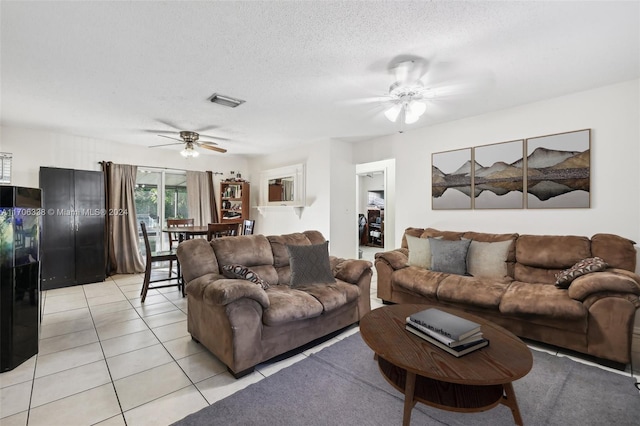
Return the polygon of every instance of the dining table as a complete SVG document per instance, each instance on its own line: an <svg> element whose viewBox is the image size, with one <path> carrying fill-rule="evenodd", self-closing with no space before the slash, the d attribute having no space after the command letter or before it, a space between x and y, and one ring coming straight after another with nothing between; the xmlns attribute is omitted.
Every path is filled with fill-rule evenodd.
<svg viewBox="0 0 640 426"><path fill-rule="evenodd" d="M193 238L195 236L207 235L208 228L206 225L202 226L198 225L192 226L168 227L163 228L162 231L167 233L178 234L178 238L179 242Z"/></svg>

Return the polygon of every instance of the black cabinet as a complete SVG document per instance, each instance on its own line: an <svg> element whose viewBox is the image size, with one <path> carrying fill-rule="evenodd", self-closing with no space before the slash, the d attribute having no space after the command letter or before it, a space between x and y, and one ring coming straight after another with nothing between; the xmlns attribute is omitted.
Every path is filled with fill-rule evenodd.
<svg viewBox="0 0 640 426"><path fill-rule="evenodd" d="M42 214L40 189L8 186L0 186L0 373L11 370L34 355L38 352L40 298L39 283L39 233Z"/></svg>
<svg viewBox="0 0 640 426"><path fill-rule="evenodd" d="M42 230L42 269L41 274L43 290L102 281L105 279L105 208L104 177L103 172L55 168L40 167L40 185L43 191L43 206L44 212Z"/></svg>

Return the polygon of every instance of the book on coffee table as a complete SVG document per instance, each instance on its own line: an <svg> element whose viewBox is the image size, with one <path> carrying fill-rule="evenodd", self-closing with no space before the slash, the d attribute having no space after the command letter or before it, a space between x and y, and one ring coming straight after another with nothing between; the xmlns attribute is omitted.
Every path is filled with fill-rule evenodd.
<svg viewBox="0 0 640 426"><path fill-rule="evenodd" d="M461 340L455 340L448 337L442 334L436 332L426 327L414 322L411 322L409 317L406 318L406 323L409 324L419 330L433 338L445 344L450 347L454 347L459 346L465 344L472 343L481 340L483 337L482 331L478 331L478 332L472 335Z"/></svg>
<svg viewBox="0 0 640 426"><path fill-rule="evenodd" d="M461 341L479 332L480 332L480 324L457 316L435 308L430 308L410 315L408 323L412 323L417 324L455 341Z"/></svg>
<svg viewBox="0 0 640 426"><path fill-rule="evenodd" d="M460 357L486 346L489 344L489 340L483 338L480 340L470 343L460 345L455 347L451 347L433 338L419 330L410 323L407 323L405 327L408 331L456 357Z"/></svg>

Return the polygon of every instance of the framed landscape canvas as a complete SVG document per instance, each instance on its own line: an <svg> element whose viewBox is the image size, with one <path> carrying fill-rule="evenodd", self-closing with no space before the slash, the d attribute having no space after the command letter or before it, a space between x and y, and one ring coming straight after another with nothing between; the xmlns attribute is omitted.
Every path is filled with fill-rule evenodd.
<svg viewBox="0 0 640 426"><path fill-rule="evenodd" d="M471 209L471 148L463 149L432 154L432 209L436 210L457 209Z"/></svg>
<svg viewBox="0 0 640 426"><path fill-rule="evenodd" d="M513 141L482 146L474 148L474 185L473 189L474 197L474 209L494 209L498 208L505 209L520 209L524 207L524 140Z"/></svg>
<svg viewBox="0 0 640 426"><path fill-rule="evenodd" d="M590 208L590 129L526 139L527 149L527 208Z"/></svg>

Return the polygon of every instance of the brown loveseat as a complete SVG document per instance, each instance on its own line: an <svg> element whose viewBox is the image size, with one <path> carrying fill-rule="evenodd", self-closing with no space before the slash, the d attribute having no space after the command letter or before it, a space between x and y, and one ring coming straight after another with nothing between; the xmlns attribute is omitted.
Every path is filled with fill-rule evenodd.
<svg viewBox="0 0 640 426"><path fill-rule="evenodd" d="M335 279L334 283L302 285L294 288L289 285L292 273L287 246L315 245L324 243L325 239L318 230L278 236L251 235L216 238L209 242L203 239L188 240L179 245L177 252L186 286L188 301L188 330L193 338L205 346L223 362L236 378L253 371L255 365L357 322L370 310L371 262L351 259L347 260L329 256L329 266ZM242 265L249 268L268 284L268 289L245 279L227 279L223 274L223 265Z"/></svg>
<svg viewBox="0 0 640 426"><path fill-rule="evenodd" d="M640 276L635 274L636 252L632 241L612 234L597 234L590 238L579 236L550 236L442 231L429 228L407 228L403 237L401 248L376 254L375 264L377 272L377 296L385 302L404 303L429 303L458 308L488 319L506 328L519 336L588 354L603 359L625 364L630 362L632 335L636 310L640 305ZM441 240L458 241L471 240L462 274L436 272L428 265L415 266L419 248L424 251L426 237L438 248ZM556 288L556 275L584 258L600 257L609 265L604 271L588 273L576 278L564 289ZM409 250L412 245L414 249L413 257ZM494 248L504 248L502 254Z"/></svg>

